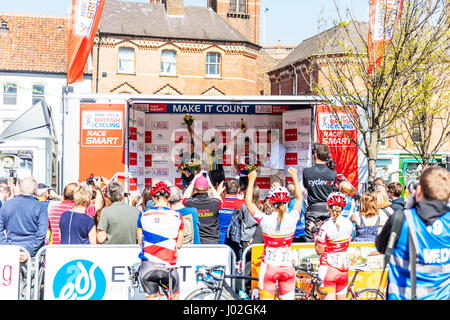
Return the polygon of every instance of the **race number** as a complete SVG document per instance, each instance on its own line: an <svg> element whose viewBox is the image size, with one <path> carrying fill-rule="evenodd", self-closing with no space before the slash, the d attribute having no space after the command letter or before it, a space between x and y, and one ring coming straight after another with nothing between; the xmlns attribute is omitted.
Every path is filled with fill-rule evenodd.
<svg viewBox="0 0 450 320"><path fill-rule="evenodd" d="M292 252L290 247L274 248L268 247L270 248L266 248L265 253L265 260L264 258L265 263L272 265L288 265L292 264Z"/></svg>
<svg viewBox="0 0 450 320"><path fill-rule="evenodd" d="M327 262L330 266L341 269L348 269L350 265L350 261L348 257L347 253L329 253L327 256Z"/></svg>

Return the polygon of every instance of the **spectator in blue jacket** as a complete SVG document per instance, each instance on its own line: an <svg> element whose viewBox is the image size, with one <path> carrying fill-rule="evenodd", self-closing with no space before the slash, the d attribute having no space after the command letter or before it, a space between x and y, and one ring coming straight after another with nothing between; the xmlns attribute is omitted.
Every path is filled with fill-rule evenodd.
<svg viewBox="0 0 450 320"><path fill-rule="evenodd" d="M32 177L26 177L21 180L19 184L20 190L20 194L4 203L0 210L0 244L17 245L26 249L33 258L39 249L45 244L45 240L48 224L48 220L47 207L36 198L38 182ZM27 260L26 254L21 253L21 263Z"/></svg>

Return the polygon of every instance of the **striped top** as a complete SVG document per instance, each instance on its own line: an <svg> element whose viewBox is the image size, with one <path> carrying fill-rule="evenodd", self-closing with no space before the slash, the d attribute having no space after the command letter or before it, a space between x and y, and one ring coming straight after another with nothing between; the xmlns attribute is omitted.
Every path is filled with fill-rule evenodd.
<svg viewBox="0 0 450 320"><path fill-rule="evenodd" d="M48 216L49 228L51 232L51 240L49 244L57 245L61 243L60 240L60 232L59 225L61 214L67 211L71 211L75 207L75 203L72 201L68 201L64 200L56 204L49 206L48 212ZM90 204L86 209L86 214L92 218L96 215L95 205Z"/></svg>
<svg viewBox="0 0 450 320"><path fill-rule="evenodd" d="M182 215L177 211L164 207L152 207L143 212L140 213L137 223L138 228L141 228L143 233L143 242L142 249L139 255L139 259L167 265L175 265L177 261L177 241L179 232L184 229L184 225Z"/></svg>

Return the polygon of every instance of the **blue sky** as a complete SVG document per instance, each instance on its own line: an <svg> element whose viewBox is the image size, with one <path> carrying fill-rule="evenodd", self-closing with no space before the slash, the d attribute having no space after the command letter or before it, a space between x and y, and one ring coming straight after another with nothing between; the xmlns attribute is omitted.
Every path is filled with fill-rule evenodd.
<svg viewBox="0 0 450 320"><path fill-rule="evenodd" d="M345 18L345 9L349 8L356 20L367 21L369 8L369 0L265 0L261 0L261 10L266 7L270 10L265 14L265 34L263 31L263 18L261 18L261 43L269 45L277 43L279 37L282 44L289 44L296 45L305 39L310 37L318 33L318 23L319 19L328 23L332 20L337 18L336 9L334 3L336 1ZM0 3L0 12L9 12L66 16L70 15L72 0L18 0L8 1L2 0ZM184 0L186 6L206 6L207 0ZM132 0L136 2L149 2L149 0Z"/></svg>

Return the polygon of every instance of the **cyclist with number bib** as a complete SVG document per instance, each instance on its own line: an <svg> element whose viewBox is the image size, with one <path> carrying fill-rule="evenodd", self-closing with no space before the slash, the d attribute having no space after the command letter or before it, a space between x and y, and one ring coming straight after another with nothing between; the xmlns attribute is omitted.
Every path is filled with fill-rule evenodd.
<svg viewBox="0 0 450 320"><path fill-rule="evenodd" d="M339 192L332 192L327 199L327 207L331 216L323 223L315 240L315 249L320 258L320 263L318 273L319 278L324 281L320 287L321 291L328 293L321 299L328 300L342 300L346 299L348 282L348 275L349 261L347 251L353 231L353 225L351 221L342 214L346 204L346 200L345 195Z"/></svg>
<svg viewBox="0 0 450 320"><path fill-rule="evenodd" d="M290 248L296 228L297 222L300 216L303 200L302 194L299 185L297 171L295 168L289 168L288 171L293 179L296 201L293 209L289 212L287 205L291 199L288 190L283 187L273 187L270 191L268 199L261 212L253 201L253 189L257 175L256 171L252 171L249 175L249 181L245 199L247 207L255 220L260 224L264 238L264 250L261 263L259 277L259 282L260 298L263 300L273 300L275 296L278 282L279 294L281 300L293 300L295 293L295 270L293 264L292 252Z"/></svg>
<svg viewBox="0 0 450 320"><path fill-rule="evenodd" d="M184 225L182 216L179 212L169 208L169 198L171 193L169 188L165 182L158 182L151 190L151 195L155 202L154 206L140 213L137 223L138 229L138 240L142 247L139 257L142 260L139 275L140 281L147 295L147 300L153 300L161 298L159 292L160 281L165 287L170 288L169 279L171 279L172 292L169 292L172 300L179 298L179 278L177 270L170 268L176 265L178 256L177 250L181 248L183 241L183 233Z"/></svg>

